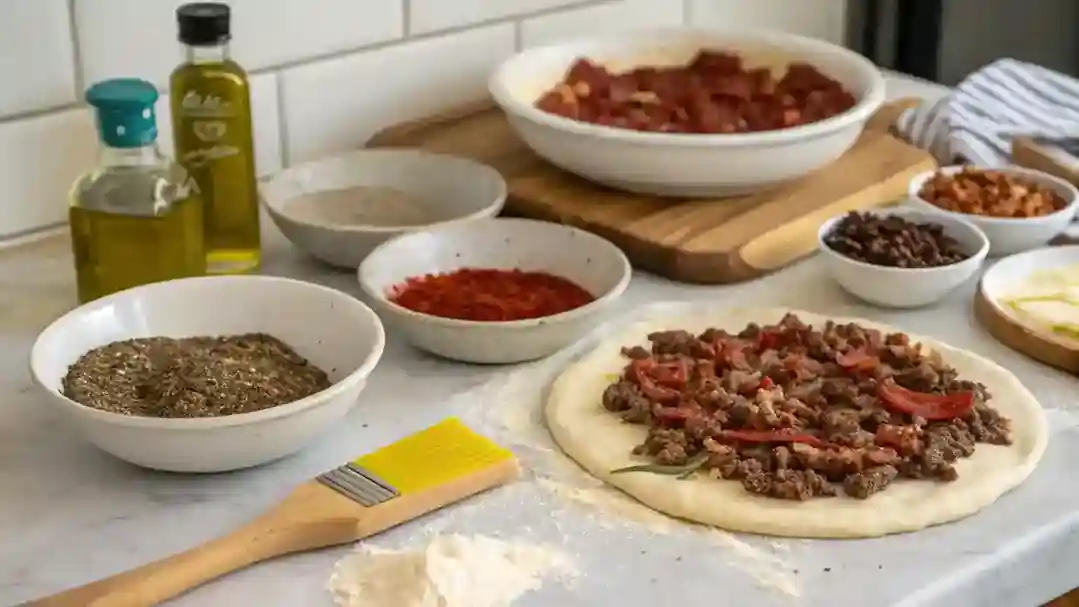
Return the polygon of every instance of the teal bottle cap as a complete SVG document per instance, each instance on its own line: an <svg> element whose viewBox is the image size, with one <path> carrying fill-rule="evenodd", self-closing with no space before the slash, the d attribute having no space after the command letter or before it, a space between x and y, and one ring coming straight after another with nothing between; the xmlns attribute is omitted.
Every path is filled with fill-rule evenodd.
<svg viewBox="0 0 1079 607"><path fill-rule="evenodd" d="M141 147L153 143L158 135L154 107L159 95L155 86L145 80L134 78L109 79L92 85L86 92L86 101L96 109L96 122L101 140L110 147L125 148Z"/></svg>

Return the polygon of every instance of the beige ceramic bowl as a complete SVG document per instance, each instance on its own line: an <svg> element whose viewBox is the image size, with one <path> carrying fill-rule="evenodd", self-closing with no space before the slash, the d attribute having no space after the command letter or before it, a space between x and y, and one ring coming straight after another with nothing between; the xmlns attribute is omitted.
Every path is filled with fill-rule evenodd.
<svg viewBox="0 0 1079 607"><path fill-rule="evenodd" d="M275 175L260 186L261 202L280 231L297 248L330 265L355 270L369 252L384 241L400 234L436 226L492 217L501 211L507 195L507 184L495 169L469 159L408 149L366 149L298 165Z"/></svg>

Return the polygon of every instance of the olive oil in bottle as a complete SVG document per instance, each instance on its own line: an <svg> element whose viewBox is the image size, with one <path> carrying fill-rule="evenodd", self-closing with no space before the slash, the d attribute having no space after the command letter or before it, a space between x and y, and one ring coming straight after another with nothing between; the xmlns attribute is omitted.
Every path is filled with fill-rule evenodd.
<svg viewBox="0 0 1079 607"><path fill-rule="evenodd" d="M137 79L114 79L95 84L86 91L87 102L94 108L101 147L99 166L80 177L70 191L69 220L76 271L79 302L84 303L120 290L157 281L203 275L206 269L202 205L189 175L181 166L162 154L156 144L157 131L154 105L159 95L153 84Z"/></svg>
<svg viewBox="0 0 1079 607"><path fill-rule="evenodd" d="M220 3L192 3L180 6L176 12L180 42L184 45L185 62L173 71L170 81L170 98L176 158L194 177L205 205L205 231L208 271L212 274L245 272L256 268L260 261L260 230L249 84L247 75L243 68L229 58L230 10L228 5Z"/></svg>

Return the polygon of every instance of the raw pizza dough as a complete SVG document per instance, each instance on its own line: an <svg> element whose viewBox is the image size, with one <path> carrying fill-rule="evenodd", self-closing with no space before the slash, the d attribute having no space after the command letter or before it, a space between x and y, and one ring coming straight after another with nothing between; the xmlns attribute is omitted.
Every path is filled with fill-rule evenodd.
<svg viewBox="0 0 1079 607"><path fill-rule="evenodd" d="M609 474L610 470L641 462L630 451L645 440L646 426L623 423L618 415L602 408L601 394L628 361L619 353L623 346L648 345L646 335L652 331L682 329L698 334L710 326L737 333L749 323L774 324L788 311L798 315L803 322L820 328L828 318L796 310L762 309L727 309L661 317L633 325L624 333L606 341L568 367L552 384L545 410L549 429L562 450L592 474L627 493L648 506L670 515L731 530L790 537L840 538L871 537L916 530L970 516L1025 480L1041 459L1048 441L1048 425L1041 405L1012 373L983 357L913 334L911 339L941 353L945 361L957 370L962 378L985 383L992 396L990 404L1013 422L1013 445L1001 446L978 443L975 454L954 464L960 477L952 483L901 479L863 501L845 496L817 498L802 502L759 496L745 491L740 482L697 476L688 480L648 473ZM900 330L860 319L835 317L829 319L894 333Z"/></svg>

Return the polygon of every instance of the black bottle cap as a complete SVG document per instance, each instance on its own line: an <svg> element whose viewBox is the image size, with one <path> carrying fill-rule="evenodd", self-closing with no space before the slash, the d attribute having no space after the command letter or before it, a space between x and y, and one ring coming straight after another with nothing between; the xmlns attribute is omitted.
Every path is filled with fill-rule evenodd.
<svg viewBox="0 0 1079 607"><path fill-rule="evenodd" d="M224 3L201 2L181 5L176 11L179 41L185 44L193 46L210 46L224 43L230 40L230 7Z"/></svg>

